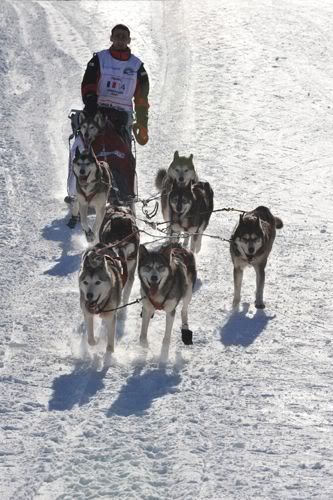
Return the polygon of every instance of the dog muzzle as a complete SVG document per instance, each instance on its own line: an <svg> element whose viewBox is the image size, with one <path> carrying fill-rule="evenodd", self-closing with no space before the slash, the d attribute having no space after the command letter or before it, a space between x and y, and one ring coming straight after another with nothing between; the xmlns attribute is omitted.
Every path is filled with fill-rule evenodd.
<svg viewBox="0 0 333 500"><path fill-rule="evenodd" d="M101 310L101 304L97 301L99 301L100 296L94 301L90 301L86 300L85 302L85 306L88 311L93 314L98 314Z"/></svg>
<svg viewBox="0 0 333 500"><path fill-rule="evenodd" d="M159 282L152 282L154 283L149 283L149 295L153 296L157 294L159 287Z"/></svg>

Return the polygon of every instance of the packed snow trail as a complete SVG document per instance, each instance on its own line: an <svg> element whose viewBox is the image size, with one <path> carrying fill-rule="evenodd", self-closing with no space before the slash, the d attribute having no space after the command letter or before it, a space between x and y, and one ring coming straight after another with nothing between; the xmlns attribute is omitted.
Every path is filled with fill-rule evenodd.
<svg viewBox="0 0 333 500"><path fill-rule="evenodd" d="M183 1L81 2L4 0L1 5L0 86L3 133L0 139L2 213L1 218L1 260L0 415L0 496L4 499L92 499L96 498L153 499L330 499L333 495L332 460L332 280L332 189L333 5L328 1L294 0L273 5L266 1ZM85 241L79 226L73 233L65 225L68 215L63 202L66 183L70 108L81 107L80 84L84 68L92 53L107 46L110 27L120 21L131 26L133 52L142 57L151 79L150 140L146 148L137 148L139 187L142 198L155 192L154 179L157 168L168 166L176 149L183 155L193 154L199 176L213 184L216 208L231 207L250 210L263 203L285 222L278 234L267 268L264 311L256 311L253 304L255 283L253 271L245 272L240 313L232 314L232 268L227 243L206 237L197 261L199 277L190 310L190 324L194 334L194 346L186 347L181 344L179 312L176 319L167 364L159 363L164 324L164 314L156 313L149 330L150 348L146 354L139 346L140 305L130 307L125 323L119 324L117 345L110 368L103 367L104 334L95 350L87 347L79 304L77 273ZM228 238L239 215L221 212L213 215L206 233ZM140 296L137 280L131 298Z"/></svg>

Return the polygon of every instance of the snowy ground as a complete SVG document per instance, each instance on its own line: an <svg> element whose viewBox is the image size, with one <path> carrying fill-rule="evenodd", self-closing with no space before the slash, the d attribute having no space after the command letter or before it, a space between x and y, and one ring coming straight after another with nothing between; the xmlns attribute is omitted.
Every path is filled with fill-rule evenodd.
<svg viewBox="0 0 333 500"><path fill-rule="evenodd" d="M269 0L145 1L36 1L2 0L0 8L0 88L2 133L0 137L1 248L0 427L0 499L189 499L333 499L333 413L332 278L332 209L333 3L329 0ZM95 350L87 349L79 306L77 271L85 241L78 227L73 233L65 225L67 214L63 201L67 172L67 140L70 129L66 116L71 108L80 107L80 83L85 66L93 51L107 47L109 27L123 21L132 29L132 50L143 59L151 79L150 143L137 151L140 196L155 192L153 180L157 168L170 164L175 148L182 154L192 154L200 177L210 181L215 191L215 208L232 207L250 210L262 203L283 219L285 227L279 231L267 270L266 311L257 313L253 305L255 279L250 269L245 275L242 312L231 315L232 270L227 243L207 237L197 260L200 280L190 308L190 323L194 333L194 345L186 348L181 342L177 316L167 365L158 364L164 325L164 315L157 312L150 327L150 349L146 357L138 345L140 305L132 306L125 324L121 325L111 368L102 368L103 337ZM213 215L207 233L228 238L239 215L224 212ZM140 296L137 281L131 297Z"/></svg>

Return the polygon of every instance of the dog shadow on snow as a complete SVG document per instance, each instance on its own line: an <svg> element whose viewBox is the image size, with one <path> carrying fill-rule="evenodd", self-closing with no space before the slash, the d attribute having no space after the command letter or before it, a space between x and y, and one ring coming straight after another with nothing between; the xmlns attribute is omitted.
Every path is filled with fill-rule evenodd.
<svg viewBox="0 0 333 500"><path fill-rule="evenodd" d="M60 257L56 259L56 263L53 267L43 273L52 276L64 276L77 271L80 266L81 254L70 255L70 251L72 251L71 244L71 235L73 234L73 230L69 229L65 224L63 218L59 219L56 219L42 229L42 236L47 240L56 241L60 243L61 253Z"/></svg>
<svg viewBox="0 0 333 500"><path fill-rule="evenodd" d="M253 343L256 339L265 329L269 321L275 318L275 316L267 316L263 309L257 309L254 315L252 316L247 315L250 305L244 302L242 311L235 311L230 314L227 321L223 326L219 328L220 337L221 341L225 346L238 345L246 347Z"/></svg>
<svg viewBox="0 0 333 500"><path fill-rule="evenodd" d="M72 373L61 375L54 379L52 386L53 393L48 405L48 409L51 411L60 411L71 410L75 405L82 406L88 403L96 394L98 392L104 389L104 379L108 370L108 368L98 371L90 363L84 362L79 362L75 367Z"/></svg>
<svg viewBox="0 0 333 500"><path fill-rule="evenodd" d="M116 399L107 412L106 416L111 417L115 415L126 417L132 415L141 416L151 405L153 401L166 395L174 393L178 391L177 387L181 381L181 377L176 367L171 371L166 369L166 365L160 363L158 366L148 367L145 371L145 363L140 363L134 370L132 374L120 390Z"/></svg>

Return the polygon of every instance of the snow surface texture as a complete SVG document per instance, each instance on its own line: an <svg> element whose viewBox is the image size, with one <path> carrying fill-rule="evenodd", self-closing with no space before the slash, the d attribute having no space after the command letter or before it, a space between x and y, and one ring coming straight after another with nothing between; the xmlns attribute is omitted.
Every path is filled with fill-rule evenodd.
<svg viewBox="0 0 333 500"><path fill-rule="evenodd" d="M182 1L34 1L2 0L0 8L1 184L1 228L0 447L0 499L228 499L333 499L333 416L332 278L332 208L333 4L330 0ZM263 203L285 222L278 234L267 268L264 311L254 310L255 272L245 272L241 312L232 315L232 267L227 243L206 237L197 261L199 279L190 309L190 324L194 333L194 346L186 347L181 343L179 310L175 323L168 361L162 366L159 361L165 315L157 311L149 329L150 348L146 355L139 346L140 304L130 307L125 323L119 324L116 350L109 367L103 367L104 338L101 327L98 347L88 348L79 305L77 273L85 240L79 227L71 232L65 225L68 215L63 202L66 183L70 108L81 108L80 85L85 66L93 52L108 46L109 28L120 21L131 26L133 51L143 59L150 76L150 142L137 153L140 196L145 197L155 192L153 180L158 167L167 167L176 149L187 156L192 152L199 175L214 186L216 208L231 207L250 210ZM214 213L206 233L228 238L239 216L235 213ZM131 297L140 296L137 279Z"/></svg>

